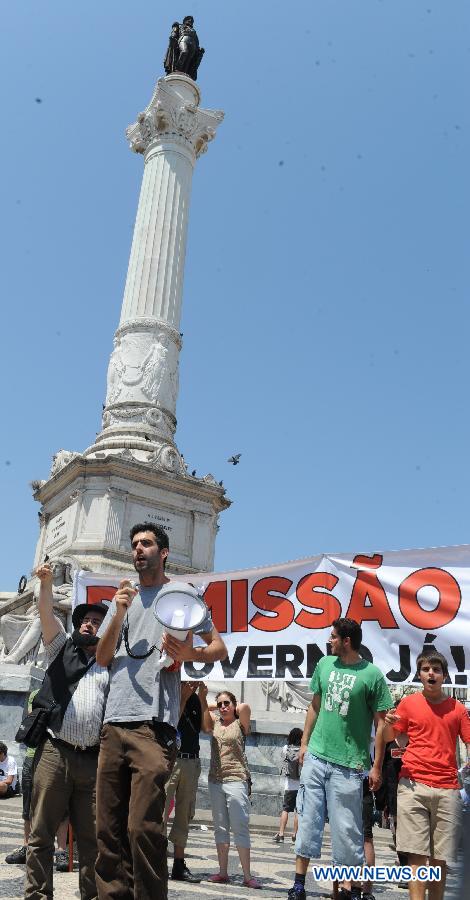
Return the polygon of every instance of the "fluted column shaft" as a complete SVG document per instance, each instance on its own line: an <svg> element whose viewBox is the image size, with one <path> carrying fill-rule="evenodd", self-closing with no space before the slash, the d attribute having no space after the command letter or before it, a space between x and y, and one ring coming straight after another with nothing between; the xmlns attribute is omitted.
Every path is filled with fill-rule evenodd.
<svg viewBox="0 0 470 900"><path fill-rule="evenodd" d="M168 141L163 141L147 153L122 308L120 325L139 317L157 317L178 330L180 325L187 229L192 177L195 155L186 149Z"/></svg>

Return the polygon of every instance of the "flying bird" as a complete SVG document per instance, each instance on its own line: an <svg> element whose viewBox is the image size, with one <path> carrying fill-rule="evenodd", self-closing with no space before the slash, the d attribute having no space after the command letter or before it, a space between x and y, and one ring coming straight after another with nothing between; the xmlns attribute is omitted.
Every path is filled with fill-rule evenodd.
<svg viewBox="0 0 470 900"><path fill-rule="evenodd" d="M39 104L42 103L42 98L38 97L36 97L35 100L35 102Z"/></svg>
<svg viewBox="0 0 470 900"><path fill-rule="evenodd" d="M239 464L240 458L242 454L238 453L233 455L229 458L228 458L227 462L234 465L235 466Z"/></svg>

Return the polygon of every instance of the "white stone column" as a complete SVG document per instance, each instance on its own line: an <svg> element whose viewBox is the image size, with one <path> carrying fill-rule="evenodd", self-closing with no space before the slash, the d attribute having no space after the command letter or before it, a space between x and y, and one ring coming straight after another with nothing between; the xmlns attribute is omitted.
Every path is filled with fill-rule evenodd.
<svg viewBox="0 0 470 900"><path fill-rule="evenodd" d="M144 155L144 171L120 320L109 365L106 402L103 414L103 427L93 446L84 455L106 452L132 452L134 457L174 471L184 471L184 464L174 443L178 386L178 364L181 347L180 326L187 230L193 169L197 158L205 151L223 117L223 112L199 108L200 92L194 81L183 74L174 74L159 80L149 106L126 131L132 150Z"/></svg>

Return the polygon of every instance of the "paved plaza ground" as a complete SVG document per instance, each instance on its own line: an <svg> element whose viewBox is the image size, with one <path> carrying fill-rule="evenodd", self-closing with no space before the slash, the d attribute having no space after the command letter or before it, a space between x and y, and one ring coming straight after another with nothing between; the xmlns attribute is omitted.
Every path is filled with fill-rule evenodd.
<svg viewBox="0 0 470 900"><path fill-rule="evenodd" d="M255 895L278 900L286 897L287 891L292 884L294 868L294 852L289 833L284 844L274 844L272 839L277 829L277 820L266 816L252 816L252 871L264 885L262 894L243 887L240 867L235 849L231 851L229 868L231 884L219 886L204 881L199 885L184 885L179 882L169 882L169 900L199 900L218 897L224 900L244 900ZM22 844L21 798L0 801L0 899L5 900L22 900L24 891L24 867L4 864L4 856ZM191 870L205 878L217 870L217 858L209 811L198 811L190 835L187 851L187 862ZM69 874L54 873L54 896L60 900L79 900L77 871ZM396 864L395 854L389 848L390 832L374 827L374 842L376 847L377 865ZM390 884L374 886L375 900L406 900L408 892ZM329 897L331 892L331 882L314 882L309 874L306 885L309 898ZM458 866L449 877L445 900L457 900ZM322 860L330 861L330 835L327 827L323 845Z"/></svg>

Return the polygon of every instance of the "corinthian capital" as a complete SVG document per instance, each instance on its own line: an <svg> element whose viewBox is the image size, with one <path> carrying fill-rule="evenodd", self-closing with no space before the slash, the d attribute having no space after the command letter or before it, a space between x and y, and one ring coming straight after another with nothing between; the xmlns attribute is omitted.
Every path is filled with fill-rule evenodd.
<svg viewBox="0 0 470 900"><path fill-rule="evenodd" d="M159 79L151 101L145 110L139 114L135 123L125 130L131 149L138 153L146 153L151 146L166 138L189 146L197 158L206 151L208 142L214 139L217 127L224 117L224 113L219 110L207 110L198 106L199 92L193 82L184 75L174 75L167 78ZM184 90L180 89L179 81ZM195 99L196 103L190 101Z"/></svg>

